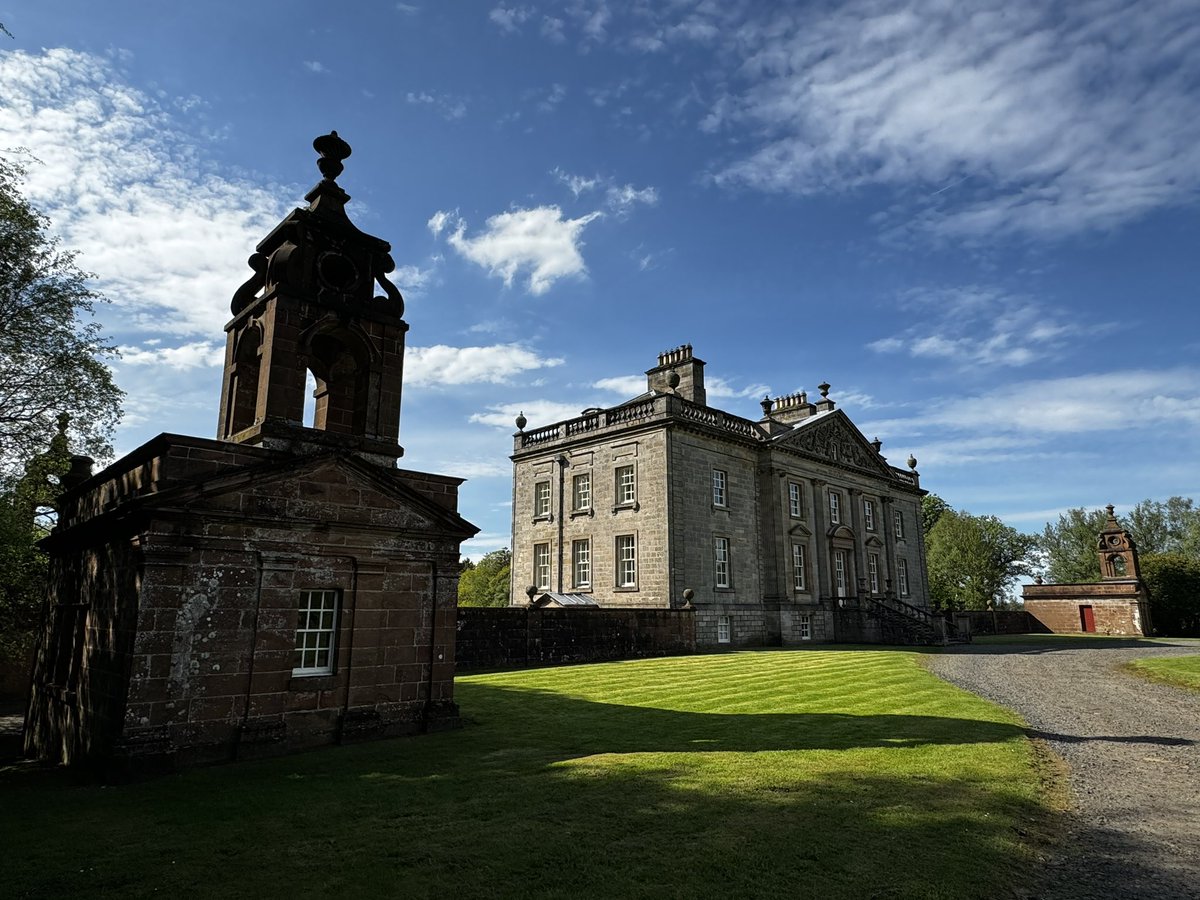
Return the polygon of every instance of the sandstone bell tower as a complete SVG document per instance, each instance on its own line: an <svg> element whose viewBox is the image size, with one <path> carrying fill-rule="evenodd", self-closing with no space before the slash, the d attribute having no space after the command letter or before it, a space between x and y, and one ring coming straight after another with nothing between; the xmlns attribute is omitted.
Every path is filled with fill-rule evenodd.
<svg viewBox="0 0 1200 900"><path fill-rule="evenodd" d="M400 292L386 277L396 268L387 242L358 230L344 211L350 197L336 182L352 149L334 131L313 141L322 179L306 196L309 206L293 210L258 246L248 262L254 273L234 294L231 321L225 326L227 344L218 432L220 440L294 451L345 448L381 465L393 466L404 451L398 443L405 333L404 304ZM315 380L315 414L309 424L304 422L306 373Z"/></svg>

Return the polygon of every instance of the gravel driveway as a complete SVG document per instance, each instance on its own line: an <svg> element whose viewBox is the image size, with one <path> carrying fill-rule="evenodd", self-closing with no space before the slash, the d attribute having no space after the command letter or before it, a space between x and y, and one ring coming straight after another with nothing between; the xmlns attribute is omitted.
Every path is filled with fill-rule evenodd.
<svg viewBox="0 0 1200 900"><path fill-rule="evenodd" d="M928 659L931 670L948 681L1016 711L1030 724L1030 735L1044 740L1069 766L1072 803L1065 839L1054 850L1033 898L1200 898L1200 694L1144 680L1118 670L1122 663L1141 657L1200 654L1200 643L1183 641L1154 643L1114 640L1098 646L1074 647L1062 644L958 645Z"/></svg>

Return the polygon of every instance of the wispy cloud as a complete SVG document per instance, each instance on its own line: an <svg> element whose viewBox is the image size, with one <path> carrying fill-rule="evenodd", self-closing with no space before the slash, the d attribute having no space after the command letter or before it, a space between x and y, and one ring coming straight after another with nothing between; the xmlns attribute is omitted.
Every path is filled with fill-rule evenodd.
<svg viewBox="0 0 1200 900"><path fill-rule="evenodd" d="M643 188L636 188L631 184L609 186L606 191L606 203L609 209L615 214L622 217L630 214L634 207L640 204L651 206L657 205L659 198L656 188L650 186Z"/></svg>
<svg viewBox="0 0 1200 900"><path fill-rule="evenodd" d="M330 70L322 63L318 61L304 61L303 66L309 71L314 74L329 74Z"/></svg>
<svg viewBox="0 0 1200 900"><path fill-rule="evenodd" d="M594 382L592 386L597 389L612 392L627 397L636 396L647 391L647 381L644 375L627 375L602 378Z"/></svg>
<svg viewBox="0 0 1200 900"><path fill-rule="evenodd" d="M533 430L556 422L578 417L584 407L580 404L574 404L538 399L530 399L525 401L492 406L487 411L470 415L470 422L516 431L515 420L519 414L523 414L527 420L526 430Z"/></svg>
<svg viewBox="0 0 1200 900"><path fill-rule="evenodd" d="M587 270L581 251L583 228L603 214L599 210L574 219L564 218L560 207L551 205L510 211L493 216L486 221L483 231L468 237L466 222L456 214L440 211L429 220L429 228L436 236L447 230L447 242L462 257L488 270L489 274L502 278L506 286L511 286L517 275L525 273L527 292L536 295L544 294L562 277L581 277Z"/></svg>
<svg viewBox="0 0 1200 900"><path fill-rule="evenodd" d="M147 344L141 347L127 346L120 347L120 366L162 365L175 370L185 370L206 367L222 366L224 360L225 350L223 345L199 341L175 347L160 347Z"/></svg>
<svg viewBox="0 0 1200 900"><path fill-rule="evenodd" d="M463 118L467 112L467 100L462 97L441 92L419 91L408 91L405 95L405 102L411 105L428 107L436 112L447 121L451 121Z"/></svg>
<svg viewBox="0 0 1200 900"><path fill-rule="evenodd" d="M889 0L852 0L811 16L791 9L739 28L732 46L742 64L743 86L716 99L704 124L710 130L731 127L741 147L749 134L754 148L718 171L719 183L806 194L849 190L870 184L923 185L935 193L902 213L921 227L961 239L1017 233L1045 238L1118 226L1156 209L1195 202L1200 185L1200 118L1194 114L1194 87L1200 77L1200 25L1192 4L1160 0L1099 0L1066 6L1019 0L959 4L913 0L900 7Z"/></svg>
<svg viewBox="0 0 1200 900"><path fill-rule="evenodd" d="M489 20L499 27L502 33L510 34L518 32L522 24L528 20L534 11L530 6L498 6L489 11Z"/></svg>
<svg viewBox="0 0 1200 900"><path fill-rule="evenodd" d="M507 383L515 376L527 371L560 366L565 361L561 358L543 356L516 343L485 346L455 347L443 345L407 348L405 359L405 382L414 385L457 385L473 383Z"/></svg>
<svg viewBox="0 0 1200 900"><path fill-rule="evenodd" d="M1079 315L1039 304L1031 299L986 286L964 286L952 288L913 290L902 295L899 304L911 314L912 324L901 333L878 339L868 344L868 348L878 353L901 353L917 358L942 361L960 367L1020 367L1060 352L1074 339L1111 330L1115 323L1079 321Z"/></svg>

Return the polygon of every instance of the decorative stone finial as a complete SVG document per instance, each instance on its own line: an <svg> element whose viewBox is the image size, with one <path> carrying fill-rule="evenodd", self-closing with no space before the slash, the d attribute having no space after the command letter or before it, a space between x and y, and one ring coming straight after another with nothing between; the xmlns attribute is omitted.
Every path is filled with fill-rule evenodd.
<svg viewBox="0 0 1200 900"><path fill-rule="evenodd" d="M672 391L676 391L681 381L681 377L677 371L673 370L667 375L667 381L668 385Z"/></svg>
<svg viewBox="0 0 1200 900"><path fill-rule="evenodd" d="M320 156L318 163L318 167L323 177L329 180L334 180L343 172L344 168L342 161L349 157L352 152L350 145L339 137L335 129L327 135L323 135L313 140L313 146Z"/></svg>
<svg viewBox="0 0 1200 900"><path fill-rule="evenodd" d="M529 599L530 603L532 603L534 598L537 593L538 589L535 585L529 585L525 591L526 594Z"/></svg>
<svg viewBox="0 0 1200 900"><path fill-rule="evenodd" d="M907 460L907 464L910 469L914 471L916 470L917 463L918 461L914 455L910 454Z"/></svg>
<svg viewBox="0 0 1200 900"><path fill-rule="evenodd" d="M519 431L523 431L528 421L521 410L515 420L515 423Z"/></svg>
<svg viewBox="0 0 1200 900"><path fill-rule="evenodd" d="M1115 509L1114 505L1110 503L1105 507L1107 511L1108 517L1111 519L1115 519Z"/></svg>
<svg viewBox="0 0 1200 900"><path fill-rule="evenodd" d="M1043 577L1041 575L1037 575L1035 578L1035 584L1036 584L1040 585L1044 583Z"/></svg>
<svg viewBox="0 0 1200 900"><path fill-rule="evenodd" d="M876 453L880 453L882 446L882 442L877 436L871 441L871 445L874 449Z"/></svg>
<svg viewBox="0 0 1200 900"><path fill-rule="evenodd" d="M688 588L683 591L683 598L684 600L683 609L690 609L694 608L692 602L694 595L694 590Z"/></svg>
<svg viewBox="0 0 1200 900"><path fill-rule="evenodd" d="M773 402L768 393L766 394L760 404L762 408L764 416L770 416L773 406Z"/></svg>
<svg viewBox="0 0 1200 900"><path fill-rule="evenodd" d="M817 386L819 390L823 399L827 399L831 386L828 382L823 382Z"/></svg>

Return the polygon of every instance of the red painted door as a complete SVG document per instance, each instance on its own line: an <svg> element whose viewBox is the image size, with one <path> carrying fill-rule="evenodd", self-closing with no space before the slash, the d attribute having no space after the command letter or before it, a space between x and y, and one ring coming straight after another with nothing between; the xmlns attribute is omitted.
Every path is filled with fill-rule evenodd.
<svg viewBox="0 0 1200 900"><path fill-rule="evenodd" d="M1080 606L1081 627L1083 632L1096 632L1093 607L1089 605Z"/></svg>

